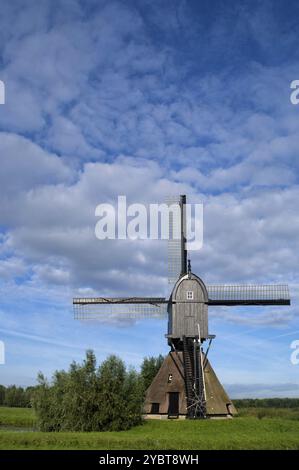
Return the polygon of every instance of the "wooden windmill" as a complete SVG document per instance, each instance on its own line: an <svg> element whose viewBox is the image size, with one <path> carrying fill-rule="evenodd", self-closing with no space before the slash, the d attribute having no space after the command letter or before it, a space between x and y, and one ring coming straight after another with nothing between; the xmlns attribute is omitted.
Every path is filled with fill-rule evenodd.
<svg viewBox="0 0 299 470"><path fill-rule="evenodd" d="M97 315L110 315L115 313L125 315L147 316L168 315L168 331L166 336L170 350L160 369L146 393L145 406L145 415L150 418L172 418L185 417L193 419L211 417L229 417L237 412L208 361L208 354L214 335L210 335L208 329L208 306L241 306L290 305L288 285L206 285L198 276L191 272L191 263L187 259L185 232L186 223L184 207L186 203L186 196L180 196L177 201L180 208L180 237L169 241L169 265L172 277L178 269L175 283L169 299L159 297L73 298L75 319L92 319ZM170 232L178 221L169 216ZM204 352L203 344L206 340L207 347Z"/></svg>

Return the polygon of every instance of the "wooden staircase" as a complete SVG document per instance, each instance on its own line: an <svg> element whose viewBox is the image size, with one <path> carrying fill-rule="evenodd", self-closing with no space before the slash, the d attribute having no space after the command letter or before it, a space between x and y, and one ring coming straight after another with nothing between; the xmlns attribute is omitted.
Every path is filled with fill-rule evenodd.
<svg viewBox="0 0 299 470"><path fill-rule="evenodd" d="M201 419L206 418L206 404L203 371L203 366L199 341L194 338L183 336L183 351L184 373L185 384L187 403L187 417L193 419Z"/></svg>

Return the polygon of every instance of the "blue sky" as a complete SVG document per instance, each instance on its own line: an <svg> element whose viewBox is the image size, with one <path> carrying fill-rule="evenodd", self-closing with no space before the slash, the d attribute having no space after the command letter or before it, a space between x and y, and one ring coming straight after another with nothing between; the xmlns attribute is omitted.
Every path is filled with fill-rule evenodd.
<svg viewBox="0 0 299 470"><path fill-rule="evenodd" d="M298 302L299 230L299 107L290 103L290 82L299 78L298 21L298 2L260 1L93 1L66 0L34 1L3 0L1 4L0 33L0 78L6 86L6 104L0 106L0 292L0 339L6 343L6 365L0 365L0 383L34 384L39 369L49 376L56 368L66 368L72 360L82 361L86 348L93 348L100 362L110 353L116 353L130 365L138 367L144 356L167 353L165 320L142 320L135 323L81 323L73 320L71 300L76 295L168 295L166 246L160 241L98 241L94 234L96 205L102 202L114 202L123 193L132 202L160 202L171 193L188 194L190 199L204 203L204 247L192 256L192 269L208 283L289 283L293 306L280 308L213 308L210 313L210 332L217 335L210 358L221 380L233 396L299 396L299 367L291 364L291 342L299 338Z"/></svg>

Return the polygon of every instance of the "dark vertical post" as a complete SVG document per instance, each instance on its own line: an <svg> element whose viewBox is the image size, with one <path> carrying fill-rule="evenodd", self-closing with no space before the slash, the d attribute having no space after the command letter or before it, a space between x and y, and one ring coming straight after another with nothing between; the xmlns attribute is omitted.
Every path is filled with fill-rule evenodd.
<svg viewBox="0 0 299 470"><path fill-rule="evenodd" d="M193 385L194 389L194 393L198 393L198 378L197 355L197 341L195 337L193 340L193 355L194 363L193 367L194 373L193 372L194 377L193 378L194 382Z"/></svg>
<svg viewBox="0 0 299 470"><path fill-rule="evenodd" d="M181 195L180 197L181 219L181 276L186 274L187 272L187 259L186 240L186 207L185 209L186 201L186 195Z"/></svg>

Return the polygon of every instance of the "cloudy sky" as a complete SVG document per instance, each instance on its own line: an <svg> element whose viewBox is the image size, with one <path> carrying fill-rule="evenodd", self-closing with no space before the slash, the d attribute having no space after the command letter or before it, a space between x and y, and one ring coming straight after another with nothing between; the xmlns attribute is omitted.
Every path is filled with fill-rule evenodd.
<svg viewBox="0 0 299 470"><path fill-rule="evenodd" d="M120 355L128 365L139 366L144 356L167 352L165 319L144 319L134 323L81 323L73 319L72 297L78 295L168 295L166 245L160 241L98 241L95 236L95 206L103 201L115 204L118 195L126 195L130 202L162 202L168 194L188 194L191 200L204 203L204 244L202 250L192 253L192 269L208 283L289 283L292 299L292 307L244 308L213 308L210 314L210 332L217 335L210 356L216 371L233 396L299 396L299 365L291 365L291 343L299 338L298 299L299 236L299 107L290 102L290 83L299 77L298 20L299 2L262 1L120 0L3 0L1 4L0 29L0 78L6 85L6 103L0 106L0 340L5 342L6 364L0 366L0 383L34 384L39 369L49 376L56 368L66 368L72 360L82 361L86 348L94 349L100 362L111 352Z"/></svg>

